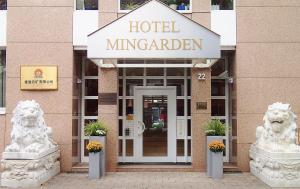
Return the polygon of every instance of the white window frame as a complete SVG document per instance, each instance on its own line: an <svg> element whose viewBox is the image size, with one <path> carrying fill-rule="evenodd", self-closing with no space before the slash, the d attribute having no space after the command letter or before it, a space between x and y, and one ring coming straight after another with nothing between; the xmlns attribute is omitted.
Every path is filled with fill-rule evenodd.
<svg viewBox="0 0 300 189"><path fill-rule="evenodd" d="M180 13L192 13L192 9L193 11L192 6L193 2L192 1L194 0L190 0L190 6L189 10L175 10L178 11ZM131 11L133 10L121 10L121 0L118 0L118 13L129 13Z"/></svg>

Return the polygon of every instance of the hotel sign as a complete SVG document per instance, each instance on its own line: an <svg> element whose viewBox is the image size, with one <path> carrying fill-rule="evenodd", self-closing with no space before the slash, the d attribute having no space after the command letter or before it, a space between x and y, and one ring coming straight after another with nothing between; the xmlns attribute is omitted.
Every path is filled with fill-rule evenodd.
<svg viewBox="0 0 300 189"><path fill-rule="evenodd" d="M57 66L21 66L20 75L21 79L20 83L21 87L21 90L57 90L58 86L58 82L57 76L58 78L57 70L58 70Z"/></svg>
<svg viewBox="0 0 300 189"><path fill-rule="evenodd" d="M93 59L116 58L190 58L220 58L220 36L201 25L184 16L158 1L154 0L147 3L141 7L131 12L102 28L101 28L88 36L88 58Z"/></svg>

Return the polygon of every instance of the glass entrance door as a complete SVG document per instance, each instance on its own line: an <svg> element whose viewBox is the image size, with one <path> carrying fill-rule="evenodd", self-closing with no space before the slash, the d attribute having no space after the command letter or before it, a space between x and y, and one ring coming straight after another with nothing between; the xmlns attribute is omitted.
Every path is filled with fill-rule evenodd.
<svg viewBox="0 0 300 189"><path fill-rule="evenodd" d="M176 87L135 87L135 111L134 120L136 128L134 135L135 137L134 142L135 146L134 150L135 158L136 162L176 162L176 92Z"/></svg>

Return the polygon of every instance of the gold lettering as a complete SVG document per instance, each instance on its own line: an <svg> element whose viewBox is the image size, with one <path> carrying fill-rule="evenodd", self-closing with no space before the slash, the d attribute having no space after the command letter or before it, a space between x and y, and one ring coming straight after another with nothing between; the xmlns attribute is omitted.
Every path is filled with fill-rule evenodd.
<svg viewBox="0 0 300 189"><path fill-rule="evenodd" d="M107 39L107 50L115 50L113 49L118 50L118 39L115 40L113 44L112 43L110 39Z"/></svg>
<svg viewBox="0 0 300 189"><path fill-rule="evenodd" d="M177 23L174 21L171 22L172 29L172 33L178 33L181 31L178 29L176 30L175 24Z"/></svg>
<svg viewBox="0 0 300 189"><path fill-rule="evenodd" d="M158 30L158 25L162 23L159 21L154 21L152 22L154 25L154 32L156 32L157 34Z"/></svg>
<svg viewBox="0 0 300 189"><path fill-rule="evenodd" d="M183 50L191 50L191 39L182 39L183 45L182 51Z"/></svg>
<svg viewBox="0 0 300 189"><path fill-rule="evenodd" d="M137 21L130 21L130 32L139 32L139 27L138 29L139 22Z"/></svg>
<svg viewBox="0 0 300 189"><path fill-rule="evenodd" d="M138 39L137 46L139 50L146 50L147 48L147 40L145 39L140 39L139 41ZM141 43L143 42L143 47L141 47Z"/></svg>
<svg viewBox="0 0 300 189"><path fill-rule="evenodd" d="M170 22L164 21L162 23L162 31L163 33L167 33L170 32Z"/></svg>
<svg viewBox="0 0 300 189"><path fill-rule="evenodd" d="M156 41L154 40L153 39L149 48L149 50L157 50L161 50L157 45ZM153 48L154 48L155 49L153 49Z"/></svg>
<svg viewBox="0 0 300 189"><path fill-rule="evenodd" d="M202 49L202 40L201 39L195 40L197 39L192 39L193 43L193 50L198 50L194 47L196 46L199 48L197 49Z"/></svg>
<svg viewBox="0 0 300 189"><path fill-rule="evenodd" d="M168 40L166 39L161 39L161 50L170 50L168 46Z"/></svg>
<svg viewBox="0 0 300 189"><path fill-rule="evenodd" d="M145 21L141 22L140 26L140 30L144 33L150 32L151 28L151 24L149 22Z"/></svg>
<svg viewBox="0 0 300 189"><path fill-rule="evenodd" d="M178 50L181 49L181 41L178 39L172 39L172 48L170 49L174 50ZM175 42L177 42L177 47L175 46Z"/></svg>
<svg viewBox="0 0 300 189"><path fill-rule="evenodd" d="M134 50L136 49L135 43L136 45L136 39L132 39L132 41L128 39L127 40L127 46L126 50L129 50L129 45L131 47L130 51L131 49Z"/></svg>

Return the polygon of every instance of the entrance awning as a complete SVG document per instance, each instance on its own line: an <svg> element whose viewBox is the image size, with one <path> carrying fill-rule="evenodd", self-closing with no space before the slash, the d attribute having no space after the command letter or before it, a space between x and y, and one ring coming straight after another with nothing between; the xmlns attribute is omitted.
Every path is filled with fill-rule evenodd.
<svg viewBox="0 0 300 189"><path fill-rule="evenodd" d="M105 26L88 35L88 40L87 57L100 66L109 68L114 67L209 67L220 58L220 36L207 28L179 13L157 0L151 0L134 10ZM119 64L106 62L104 63L103 59L185 59L194 60L189 64Z"/></svg>

